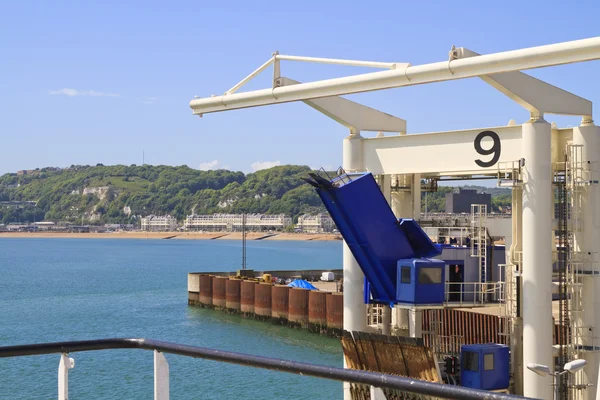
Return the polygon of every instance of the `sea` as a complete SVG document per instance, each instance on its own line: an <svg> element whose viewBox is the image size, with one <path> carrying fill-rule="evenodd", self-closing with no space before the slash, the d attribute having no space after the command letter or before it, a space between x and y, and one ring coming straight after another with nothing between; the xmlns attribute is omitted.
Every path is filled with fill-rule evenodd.
<svg viewBox="0 0 600 400"><path fill-rule="evenodd" d="M0 242L0 346L74 340L83 340L118 337L147 338L342 368L342 350L339 340L304 331L187 305L187 272L235 271L241 267L241 241L221 240L193 240L2 238ZM172 399L342 399L342 384L334 381L174 355L166 354L170 369L170 391ZM76 364L69 374L69 399L153 399L153 352L144 350L124 349L70 353ZM290 241L248 241L247 246L247 268L258 270L295 269L342 269L342 242ZM57 395L57 374L60 355L0 358L0 399L55 399Z"/></svg>

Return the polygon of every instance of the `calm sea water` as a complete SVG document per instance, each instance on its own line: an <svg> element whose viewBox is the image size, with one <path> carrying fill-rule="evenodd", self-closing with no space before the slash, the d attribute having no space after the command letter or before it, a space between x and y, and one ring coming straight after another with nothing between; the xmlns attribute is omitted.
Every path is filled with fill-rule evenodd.
<svg viewBox="0 0 600 400"><path fill-rule="evenodd" d="M138 240L84 239L4 239L0 241L0 346L41 342L119 337L143 337L233 351L341 367L342 353L339 341L302 331L255 321L216 311L187 306L187 271L229 271L239 269L242 245L235 241ZM337 382L172 355L167 355L171 373L171 399L224 399L235 398L262 399L285 398L289 399L342 398L341 385ZM150 399L153 395L153 353L145 350L108 350L94 352L72 353L76 366L70 373L69 399ZM318 269L341 268L341 242L267 242L253 241L248 243L248 267L256 269ZM21 399L54 399L57 395L58 355L0 359L0 398Z"/></svg>

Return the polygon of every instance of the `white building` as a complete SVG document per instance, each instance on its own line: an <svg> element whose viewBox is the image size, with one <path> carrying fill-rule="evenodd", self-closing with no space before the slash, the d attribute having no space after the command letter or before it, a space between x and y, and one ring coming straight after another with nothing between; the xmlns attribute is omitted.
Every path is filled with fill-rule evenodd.
<svg viewBox="0 0 600 400"><path fill-rule="evenodd" d="M243 221L243 214L223 214L201 215L192 214L187 217L184 226L186 230L229 231L238 231L242 229ZM246 229L255 231L266 230L283 230L289 226L292 222L291 218L283 214L265 215L267 214L246 214Z"/></svg>
<svg viewBox="0 0 600 400"><path fill-rule="evenodd" d="M33 226L37 227L38 230L50 230L54 229L56 224L54 222L48 221L44 221L42 222L35 222L34 221Z"/></svg>
<svg viewBox="0 0 600 400"><path fill-rule="evenodd" d="M297 228L302 232L313 233L318 233L329 232L333 231L335 226L333 221L329 214L321 213L316 215L304 214L298 218Z"/></svg>
<svg viewBox="0 0 600 400"><path fill-rule="evenodd" d="M175 231L177 228L177 219L169 215L161 216L150 215L141 219L141 229L144 231L152 231L156 232L165 231Z"/></svg>

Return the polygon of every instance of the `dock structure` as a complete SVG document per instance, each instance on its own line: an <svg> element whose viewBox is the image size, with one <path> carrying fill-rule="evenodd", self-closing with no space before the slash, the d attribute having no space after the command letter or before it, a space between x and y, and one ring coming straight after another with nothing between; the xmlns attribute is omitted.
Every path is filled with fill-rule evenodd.
<svg viewBox="0 0 600 400"><path fill-rule="evenodd" d="M335 282L314 283L318 286L331 289L335 291L311 290L266 282L253 277L231 277L226 273L219 275L200 273L188 273L188 305L213 308L261 320L268 321L300 328L336 337L341 337L343 325L343 294L336 292ZM294 271L285 271L288 276L298 276L302 274ZM271 274L276 271L272 271L268 276L280 276ZM253 275L251 270L249 276Z"/></svg>

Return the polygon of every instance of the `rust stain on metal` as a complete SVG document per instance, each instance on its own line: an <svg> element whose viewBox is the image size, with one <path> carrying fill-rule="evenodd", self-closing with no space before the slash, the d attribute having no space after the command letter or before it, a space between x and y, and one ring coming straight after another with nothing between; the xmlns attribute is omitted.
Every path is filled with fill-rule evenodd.
<svg viewBox="0 0 600 400"><path fill-rule="evenodd" d="M391 336L362 332L348 332L344 331L342 337L342 346L348 368L365 370L409 377L432 382L440 382L432 350L424 345L423 340L419 339ZM351 391L352 399L369 399L368 388L363 385L351 385ZM405 394L387 390L383 390L387 399L403 399Z"/></svg>

